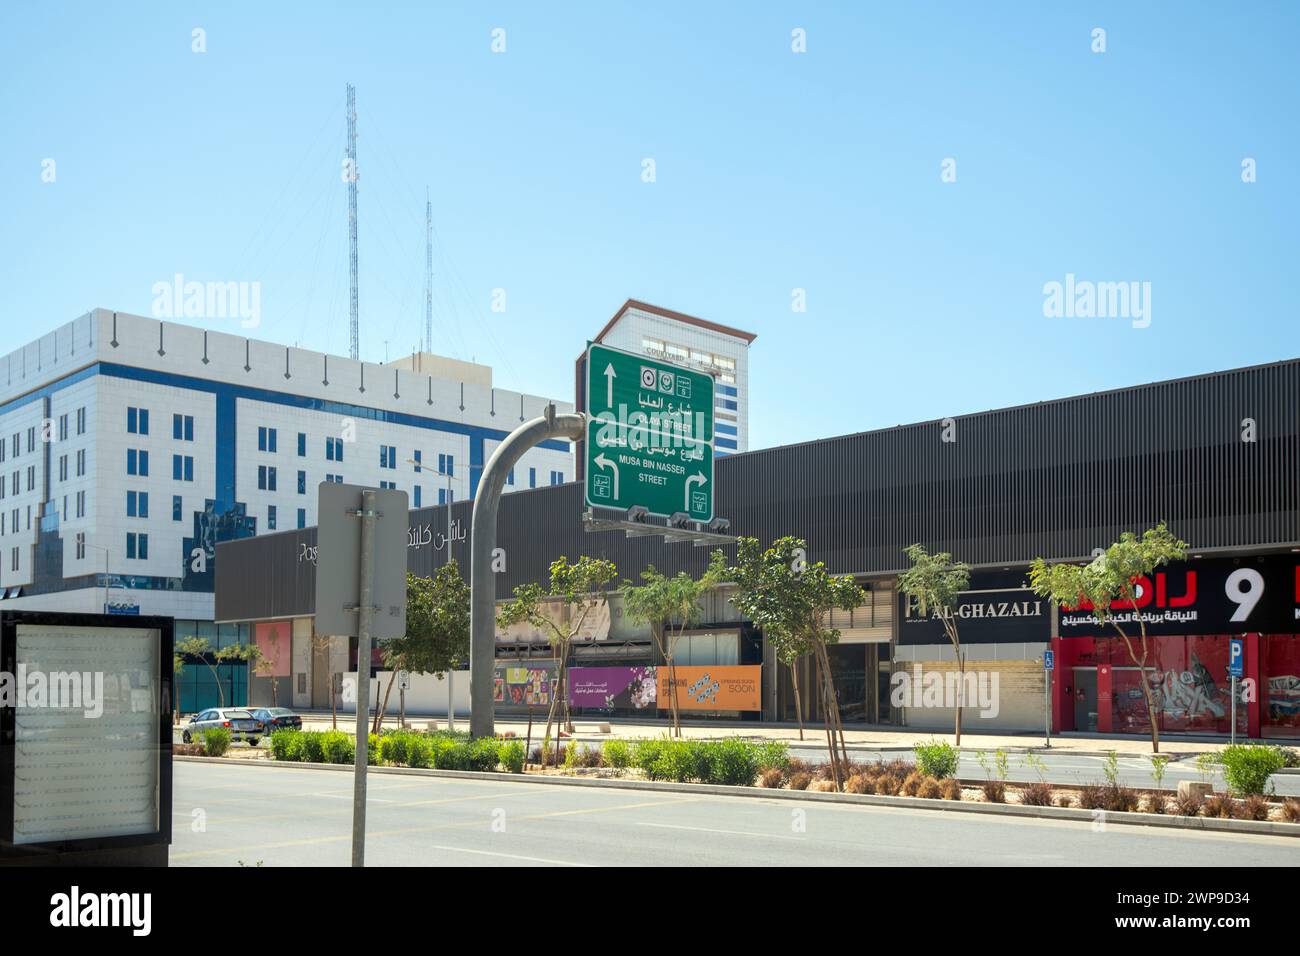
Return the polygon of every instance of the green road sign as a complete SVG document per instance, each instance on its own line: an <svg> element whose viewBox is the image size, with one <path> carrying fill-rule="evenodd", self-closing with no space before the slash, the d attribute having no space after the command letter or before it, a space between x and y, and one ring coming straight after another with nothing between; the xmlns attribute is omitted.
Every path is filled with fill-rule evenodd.
<svg viewBox="0 0 1300 956"><path fill-rule="evenodd" d="M708 522L713 518L713 474L714 380L710 375L593 343L587 353L587 412L585 504L623 510L639 505L662 517L684 511L692 520Z"/></svg>

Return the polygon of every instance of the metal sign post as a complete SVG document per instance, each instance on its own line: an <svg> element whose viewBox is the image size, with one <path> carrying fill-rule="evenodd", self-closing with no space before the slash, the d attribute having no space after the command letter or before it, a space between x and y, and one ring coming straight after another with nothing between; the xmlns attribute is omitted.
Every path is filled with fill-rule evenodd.
<svg viewBox="0 0 1300 956"><path fill-rule="evenodd" d="M1051 693L1054 669L1054 651L1045 649L1043 661L1044 670L1045 706L1045 747L1050 748L1051 732Z"/></svg>
<svg viewBox="0 0 1300 956"><path fill-rule="evenodd" d="M375 489L322 481L319 490L316 590L316 632L334 636L357 636L358 644L356 684L352 866L364 866L364 859L372 639L393 639L406 633L406 546L408 512L406 492L391 489Z"/></svg>

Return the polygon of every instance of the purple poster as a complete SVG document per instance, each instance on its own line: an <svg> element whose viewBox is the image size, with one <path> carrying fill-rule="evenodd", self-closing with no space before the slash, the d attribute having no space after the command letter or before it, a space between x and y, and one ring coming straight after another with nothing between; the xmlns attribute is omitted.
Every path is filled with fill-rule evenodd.
<svg viewBox="0 0 1300 956"><path fill-rule="evenodd" d="M657 689L656 670L654 666L632 667L577 667L570 670L568 681L570 704L575 707L609 709L655 709Z"/></svg>

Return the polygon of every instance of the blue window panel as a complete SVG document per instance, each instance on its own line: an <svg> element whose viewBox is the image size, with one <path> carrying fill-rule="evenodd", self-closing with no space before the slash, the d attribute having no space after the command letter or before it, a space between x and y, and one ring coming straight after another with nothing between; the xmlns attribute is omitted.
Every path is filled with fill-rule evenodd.
<svg viewBox="0 0 1300 956"><path fill-rule="evenodd" d="M137 552L137 538L136 533L127 533L126 540L126 558L135 560Z"/></svg>
<svg viewBox="0 0 1300 956"><path fill-rule="evenodd" d="M268 530L276 530L277 520L277 510L275 505L269 505L267 513L267 524Z"/></svg>
<svg viewBox="0 0 1300 956"><path fill-rule="evenodd" d="M736 401L728 399L718 400L715 407L728 410L738 410L738 404Z"/></svg>
<svg viewBox="0 0 1300 956"><path fill-rule="evenodd" d="M441 487L438 491L438 505L446 505L446 489Z"/></svg>
<svg viewBox="0 0 1300 956"><path fill-rule="evenodd" d="M148 534L142 533L138 535L138 553L139 559L144 560L148 559Z"/></svg>
<svg viewBox="0 0 1300 956"><path fill-rule="evenodd" d="M507 485L513 486L515 482L514 468L509 470L507 477Z"/></svg>
<svg viewBox="0 0 1300 956"><path fill-rule="evenodd" d="M173 495L172 504L172 517L174 521L182 521L183 501L182 496L178 495Z"/></svg>
<svg viewBox="0 0 1300 956"><path fill-rule="evenodd" d="M140 492L138 496L138 503L139 517L144 518L148 518L149 514L148 504L149 500L147 492Z"/></svg>
<svg viewBox="0 0 1300 956"><path fill-rule="evenodd" d="M529 467L529 488L536 488L536 467Z"/></svg>
<svg viewBox="0 0 1300 956"><path fill-rule="evenodd" d="M142 435L149 435L149 410L141 408L139 411L139 433Z"/></svg>
<svg viewBox="0 0 1300 956"><path fill-rule="evenodd" d="M297 508L297 529L303 529L306 527L306 508Z"/></svg>
<svg viewBox="0 0 1300 956"><path fill-rule="evenodd" d="M422 503L421 486L416 485L414 489L414 508L420 508Z"/></svg>
<svg viewBox="0 0 1300 956"><path fill-rule="evenodd" d="M414 450L414 460L416 463L413 469L418 473L422 472L421 464L422 462L422 452L419 450Z"/></svg>
<svg viewBox="0 0 1300 956"><path fill-rule="evenodd" d="M127 491L126 511L127 517L137 517L137 493L134 491Z"/></svg>
<svg viewBox="0 0 1300 956"><path fill-rule="evenodd" d="M173 414L173 440L183 440L183 416L177 413Z"/></svg>
<svg viewBox="0 0 1300 956"><path fill-rule="evenodd" d="M438 458L438 474L446 474L446 453L439 453Z"/></svg>
<svg viewBox="0 0 1300 956"><path fill-rule="evenodd" d="M738 391L735 387L722 384L717 384L715 387L718 393L734 397L738 395Z"/></svg>
<svg viewBox="0 0 1300 956"><path fill-rule="evenodd" d="M127 429L129 433L138 433L138 409L134 407L128 407L127 412Z"/></svg>
<svg viewBox="0 0 1300 956"><path fill-rule="evenodd" d="M301 470L297 471L297 490L298 494L306 494L306 472Z"/></svg>
<svg viewBox="0 0 1300 956"><path fill-rule="evenodd" d="M183 460L181 455L173 455L173 480L183 480Z"/></svg>
<svg viewBox="0 0 1300 956"><path fill-rule="evenodd" d="M453 477L455 473L454 459L454 455L448 454L446 458L446 474Z"/></svg>
<svg viewBox="0 0 1300 956"><path fill-rule="evenodd" d="M717 448L732 449L737 449L738 445L735 440L718 437L715 437L715 445Z"/></svg>
<svg viewBox="0 0 1300 956"><path fill-rule="evenodd" d="M191 483L194 479L194 459L190 456L186 456L184 459L184 480Z"/></svg>
<svg viewBox="0 0 1300 956"><path fill-rule="evenodd" d="M194 441L194 421L193 416L185 416L184 421L184 440L189 441Z"/></svg>
<svg viewBox="0 0 1300 956"><path fill-rule="evenodd" d="M266 432L268 430L264 427L258 427L258 451L266 451Z"/></svg>
<svg viewBox="0 0 1300 956"><path fill-rule="evenodd" d="M149 476L149 454L147 450L139 450L139 475L144 476Z"/></svg>
<svg viewBox="0 0 1300 956"><path fill-rule="evenodd" d="M297 433L297 453L299 457L306 457L306 451L307 437L305 433Z"/></svg>
<svg viewBox="0 0 1300 956"><path fill-rule="evenodd" d="M274 428L268 429L268 451L272 453L277 452L277 438L278 430Z"/></svg>
<svg viewBox="0 0 1300 956"><path fill-rule="evenodd" d="M128 475L138 475L138 454L136 449L127 449L127 471ZM16 486L13 493L17 493L18 490ZM17 483L15 479L15 487Z"/></svg>
<svg viewBox="0 0 1300 956"><path fill-rule="evenodd" d="M738 430L736 426L720 422L714 424L717 433L729 435L738 435Z"/></svg>

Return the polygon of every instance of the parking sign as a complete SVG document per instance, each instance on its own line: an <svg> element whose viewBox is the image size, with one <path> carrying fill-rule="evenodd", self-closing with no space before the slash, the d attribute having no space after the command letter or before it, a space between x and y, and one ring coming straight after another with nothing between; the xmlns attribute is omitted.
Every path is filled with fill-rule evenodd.
<svg viewBox="0 0 1300 956"><path fill-rule="evenodd" d="M1244 641L1240 638L1232 638L1230 641L1230 649L1228 667L1229 676L1240 678L1243 674L1244 654Z"/></svg>

